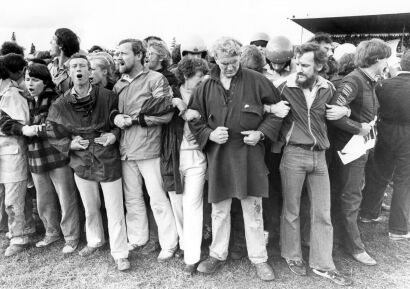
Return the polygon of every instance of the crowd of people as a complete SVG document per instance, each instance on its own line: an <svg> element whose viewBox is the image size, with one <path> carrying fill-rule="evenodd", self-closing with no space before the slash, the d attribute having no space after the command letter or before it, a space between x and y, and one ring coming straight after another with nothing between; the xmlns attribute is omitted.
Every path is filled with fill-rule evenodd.
<svg viewBox="0 0 410 289"><path fill-rule="evenodd" d="M306 43L294 47L286 36L271 37L265 33L256 33L248 46L230 37L220 37L209 51L200 36L193 36L170 51L162 39L153 35L143 40L129 38L120 41L113 55L96 45L87 52L81 50L78 36L68 28L60 28L52 35L50 52L40 52L33 58L24 58L24 49L14 42L5 42L0 51L0 225L10 241L4 256L14 256L29 246L35 228L32 200L35 196L38 215L44 225L45 235L35 246L45 248L64 237L63 255L76 252L84 223L86 245L78 253L85 258L104 246L107 225L111 254L119 271L130 269L129 252L135 250L150 254L160 249L157 260L162 263L178 255L184 258L184 273L191 275L197 272L213 274L223 266L229 254L233 260L247 255L260 279L270 281L275 279L274 271L268 261L267 245L275 238L279 240L281 253L290 270L297 275L307 275L307 267L302 255L302 245L309 246L309 266L314 273L341 285L350 285L353 281L338 272L331 257L335 243L360 263L371 266L378 263L368 252L361 238L358 222L379 222L386 185L393 183L393 195L389 223L389 239L394 240L409 239L410 184L410 103L407 94L410 89L410 51L402 54L399 67L390 68L387 61L394 52L380 38L363 41L356 47L350 44L336 45L326 33L319 33ZM341 160L340 152L355 134L365 141L373 139L378 130L375 146L348 162ZM200 259L205 227L210 227L212 236L207 259Z"/></svg>

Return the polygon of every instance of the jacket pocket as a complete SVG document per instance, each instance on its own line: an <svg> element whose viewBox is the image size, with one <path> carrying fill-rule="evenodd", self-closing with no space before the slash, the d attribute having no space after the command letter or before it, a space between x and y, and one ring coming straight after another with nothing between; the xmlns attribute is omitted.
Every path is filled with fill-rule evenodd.
<svg viewBox="0 0 410 289"><path fill-rule="evenodd" d="M240 120L240 125L242 129L247 130L256 130L258 127L263 118L263 116L262 111L263 107L259 105L256 105L244 104L241 109Z"/></svg>

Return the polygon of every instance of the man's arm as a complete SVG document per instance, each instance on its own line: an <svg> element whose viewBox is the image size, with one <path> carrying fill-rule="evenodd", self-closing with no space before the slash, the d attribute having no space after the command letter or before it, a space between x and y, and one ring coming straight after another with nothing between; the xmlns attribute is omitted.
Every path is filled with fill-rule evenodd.
<svg viewBox="0 0 410 289"><path fill-rule="evenodd" d="M357 84L352 81L348 80L347 81L343 81L336 91L329 105L348 106L357 96L358 92L358 88ZM336 120L329 120L333 125L340 129L348 132L352 134L360 134L362 131L362 124L358 122L353 120L346 116Z"/></svg>

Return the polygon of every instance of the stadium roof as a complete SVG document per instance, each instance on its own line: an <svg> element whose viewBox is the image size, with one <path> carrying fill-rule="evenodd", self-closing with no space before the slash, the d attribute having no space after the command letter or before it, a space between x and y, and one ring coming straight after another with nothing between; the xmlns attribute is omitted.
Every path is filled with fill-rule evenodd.
<svg viewBox="0 0 410 289"><path fill-rule="evenodd" d="M397 14L365 15L361 16L323 17L325 18L291 18L291 20L313 33L324 32L328 33L334 36L339 35L385 34L409 34L410 30L410 13L399 13Z"/></svg>

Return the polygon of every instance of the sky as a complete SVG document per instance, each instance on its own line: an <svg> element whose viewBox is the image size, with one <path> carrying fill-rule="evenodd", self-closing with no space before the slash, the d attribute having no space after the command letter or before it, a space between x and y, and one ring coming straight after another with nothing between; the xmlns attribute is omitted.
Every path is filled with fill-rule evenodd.
<svg viewBox="0 0 410 289"><path fill-rule="evenodd" d="M147 1L135 0L64 0L21 0L17 2L9 1L1 3L0 32L0 43L11 39L12 32L15 32L18 43L26 48L28 54L32 42L38 50L48 50L50 41L56 29L63 27L70 28L80 37L82 49L88 50L94 44L113 49L120 40L127 38L133 38L142 39L149 35L156 35L162 37L169 45L175 36L177 44L190 35L194 34L201 35L209 47L219 36L233 36L245 44L249 43L249 39L254 33L263 31L272 36L277 35L286 35L295 45L305 41L312 35L293 22L288 18L325 17L375 14L410 12L410 1L406 0L341 0L337 1L325 0L166 0L151 0Z"/></svg>

